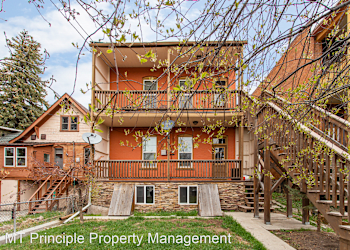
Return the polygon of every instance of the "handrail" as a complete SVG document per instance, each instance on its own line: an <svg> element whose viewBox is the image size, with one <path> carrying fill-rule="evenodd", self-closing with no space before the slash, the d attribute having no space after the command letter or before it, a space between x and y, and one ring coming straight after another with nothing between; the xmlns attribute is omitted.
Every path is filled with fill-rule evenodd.
<svg viewBox="0 0 350 250"><path fill-rule="evenodd" d="M325 114L335 120L336 120L341 123L349 127L349 131L350 129L350 122L322 108L313 104L309 104L309 106ZM284 99L284 98L277 95L275 95L269 91L268 90L264 90L263 93L266 93L273 97L277 98L278 99L282 102L289 104L291 104L291 102Z"/></svg>
<svg viewBox="0 0 350 250"><path fill-rule="evenodd" d="M29 201L31 201L35 196L47 182L52 176L51 174L40 186L28 200Z"/></svg>
<svg viewBox="0 0 350 250"><path fill-rule="evenodd" d="M61 184L68 176L72 169L70 169L66 174L57 185L50 193L43 201L46 201L48 197L50 197L58 188Z"/></svg>
<svg viewBox="0 0 350 250"><path fill-rule="evenodd" d="M311 135L313 137L321 142L322 142L328 147L332 149L338 154L342 156L346 157L346 159L350 161L350 154L349 154L345 151L339 147L335 145L331 142L318 134L299 122L294 119L288 114L287 114L280 108L276 105L271 102L267 102L269 105L271 107L281 114L289 120L300 127L304 131Z"/></svg>

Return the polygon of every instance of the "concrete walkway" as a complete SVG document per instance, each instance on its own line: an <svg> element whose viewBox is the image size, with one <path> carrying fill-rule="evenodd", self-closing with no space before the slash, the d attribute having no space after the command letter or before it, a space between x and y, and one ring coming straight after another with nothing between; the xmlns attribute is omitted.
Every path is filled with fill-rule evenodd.
<svg viewBox="0 0 350 250"><path fill-rule="evenodd" d="M226 212L225 214L230 216L238 222L244 228L249 232L269 250L280 250L284 249L287 250L291 250L295 249L275 235L269 232L269 230L282 230L280 229L289 230L308 229L315 230L316 228L310 225L304 225L299 221L295 219L291 218L287 218L286 215L275 213L271 213L271 225L264 224L263 218L263 214L260 215L260 218L253 218L253 213L235 212Z"/></svg>

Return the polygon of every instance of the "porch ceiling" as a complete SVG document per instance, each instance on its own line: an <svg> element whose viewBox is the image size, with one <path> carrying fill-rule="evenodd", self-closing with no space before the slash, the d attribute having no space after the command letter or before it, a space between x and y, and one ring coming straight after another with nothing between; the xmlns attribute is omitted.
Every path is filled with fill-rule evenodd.
<svg viewBox="0 0 350 250"><path fill-rule="evenodd" d="M243 112L237 112L231 113L227 112L207 113L184 113L180 115L174 112L164 112L150 113L152 112L144 113L133 113L129 112L127 113L114 115L113 119L103 114L100 116L105 120L103 124L109 127L150 127L154 127L158 123L165 119L169 118L175 121L177 118L183 123L185 124L180 127L202 127L205 125L215 124L219 121L224 121L226 127L235 127L235 124L229 124L229 121L231 121L237 117L241 116Z"/></svg>
<svg viewBox="0 0 350 250"><path fill-rule="evenodd" d="M189 50L194 51L186 54L186 56L177 57L178 55L177 49L178 43L170 44L166 46L160 46L159 44L151 46L146 46L144 47L132 45L133 46L115 46L115 53L107 53L107 50L110 50L110 44L96 43L92 45L98 50L96 51L101 52L105 62L109 67L115 67L115 61L118 67L145 67L149 68L154 66L155 64L157 65L159 61L163 62L168 59L168 50L171 49L170 60L176 64L180 64L188 61L189 60L193 61L198 60L197 57L202 55L211 51L214 47L209 46L204 48L203 52L197 48L194 48L190 46L186 46L182 47L181 52L185 52ZM242 45L242 41L241 44L229 44L225 45L222 49L224 53L231 56L230 60L234 63L238 58L235 54L240 52L240 48ZM150 50L156 54L156 62L151 62L149 58L147 62L141 64L138 55L144 56Z"/></svg>

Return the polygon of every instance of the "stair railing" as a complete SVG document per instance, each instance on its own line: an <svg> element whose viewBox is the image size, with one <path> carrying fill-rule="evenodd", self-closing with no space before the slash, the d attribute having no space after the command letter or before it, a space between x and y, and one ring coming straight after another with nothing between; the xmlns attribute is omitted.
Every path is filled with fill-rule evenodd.
<svg viewBox="0 0 350 250"><path fill-rule="evenodd" d="M339 146L344 149L347 149L348 143L348 137L350 134L350 122L320 107L311 104L307 104L308 112L306 116L308 119L308 127L312 129L315 132L321 135ZM275 95L268 91L264 91L262 94L262 98L267 98L267 100L272 102L282 109L294 104L287 101L283 98L279 96Z"/></svg>
<svg viewBox="0 0 350 250"><path fill-rule="evenodd" d="M65 175L51 192L47 195L43 201L45 202L46 206L46 211L47 211L52 208L52 207L54 203L52 200L53 198L52 199L53 194L57 191L64 191L67 186L68 186L70 182L69 175L71 173L72 169L70 169ZM61 194L60 193L56 192L57 196ZM64 184L64 186L61 185Z"/></svg>
<svg viewBox="0 0 350 250"><path fill-rule="evenodd" d="M330 141L294 119L275 104L271 102L267 102L262 112L258 113L258 121L270 123L275 126L272 132L268 136L278 145L286 150L287 154L287 158L285 163L290 163L289 167L286 168L290 171L298 171L299 175L294 177L294 181L298 182L303 192L307 192L307 186L319 190L321 195L325 195L328 201L332 195L332 207L339 208L339 212L343 215L345 214L346 200L350 201L350 195L347 189L350 187L350 177L345 184L345 176L350 168L350 155L344 150ZM315 155L311 149L315 147L321 148L322 153Z"/></svg>
<svg viewBox="0 0 350 250"><path fill-rule="evenodd" d="M45 180L34 193L29 199L28 201L29 203L28 202L29 206L29 211L27 212L31 212L32 210L32 202L29 201L33 201L33 200L39 192L40 191L41 191L44 185L48 182L51 177L52 179L52 175L51 175L46 178L48 179L45 179ZM34 205L35 207L35 204Z"/></svg>

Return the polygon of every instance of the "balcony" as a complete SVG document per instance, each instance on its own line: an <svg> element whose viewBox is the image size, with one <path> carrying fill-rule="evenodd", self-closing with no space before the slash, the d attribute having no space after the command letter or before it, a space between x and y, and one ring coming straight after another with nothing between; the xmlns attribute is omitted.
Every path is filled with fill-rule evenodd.
<svg viewBox="0 0 350 250"><path fill-rule="evenodd" d="M100 180L137 181L144 180L169 180L173 181L186 180L204 180L211 181L215 180L226 181L233 181L241 180L242 170L241 160L169 160L171 161L163 160L148 161L142 160L101 160L95 162L95 179Z"/></svg>
<svg viewBox="0 0 350 250"><path fill-rule="evenodd" d="M196 111L200 110L205 111L238 111L238 106L239 90L226 90L222 91L204 90L180 92L175 92L169 93L165 90L150 91L136 90L115 91L111 90L95 90L94 103L95 108L99 111L104 110L110 103L110 108L119 112L138 111L138 112L153 111L162 111L175 112L184 109L190 111Z"/></svg>

